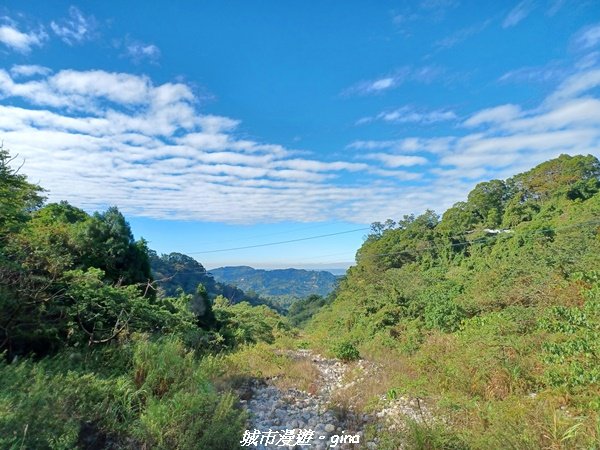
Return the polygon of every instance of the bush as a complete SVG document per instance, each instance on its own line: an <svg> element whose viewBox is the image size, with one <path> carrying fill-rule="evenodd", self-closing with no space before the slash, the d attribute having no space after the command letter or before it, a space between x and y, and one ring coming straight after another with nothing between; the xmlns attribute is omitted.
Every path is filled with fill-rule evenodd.
<svg viewBox="0 0 600 450"><path fill-rule="evenodd" d="M110 379L106 379L94 373L83 373L73 370L55 373L49 360L34 364L29 361L0 365L0 441L0 448L63 449L76 448L82 437L88 442L92 441L99 442L104 446L110 441L116 444L120 441L119 437L134 418L136 410L141 406L133 383L124 376L115 376ZM53 359L66 365L68 361L65 355L58 355Z"/></svg>
<svg viewBox="0 0 600 450"><path fill-rule="evenodd" d="M236 447L242 434L242 428L245 421L245 413L234 408L235 398L229 394L219 396L210 384L202 370L202 364L194 357L194 353L185 349L182 342L175 338L164 338L154 342L142 341L137 344L134 354L134 370L135 382L147 398L147 406L140 418L140 427L135 434L152 448L165 449L193 449L198 448L227 449Z"/></svg>
<svg viewBox="0 0 600 450"><path fill-rule="evenodd" d="M13 449L129 448L178 449L206 448L215 450L236 448L242 435L246 414L235 407L236 399L231 393L218 394L205 375L207 367L175 337L166 337L152 342L143 336L135 336L135 341L112 347L119 350L101 349L69 350L36 362L25 360L9 364L0 359L0 448Z"/></svg>
<svg viewBox="0 0 600 450"><path fill-rule="evenodd" d="M220 296L215 299L213 306L213 310L216 318L219 324L219 333L223 338L225 345L230 348L235 348L247 344L254 344L260 342L273 343L276 337L290 329L289 325L286 319L281 316L275 311L263 305L259 306L253 306L246 302L234 304L230 304L228 300Z"/></svg>
<svg viewBox="0 0 600 450"><path fill-rule="evenodd" d="M434 303L429 303L425 308L424 314L425 324L428 328L435 329L446 332L453 332L458 330L462 321L465 317L464 311L453 300L444 300Z"/></svg>
<svg viewBox="0 0 600 450"><path fill-rule="evenodd" d="M358 350L352 343L348 342L343 342L334 347L333 352L335 357L345 362L348 362L356 360L360 358L360 354Z"/></svg>

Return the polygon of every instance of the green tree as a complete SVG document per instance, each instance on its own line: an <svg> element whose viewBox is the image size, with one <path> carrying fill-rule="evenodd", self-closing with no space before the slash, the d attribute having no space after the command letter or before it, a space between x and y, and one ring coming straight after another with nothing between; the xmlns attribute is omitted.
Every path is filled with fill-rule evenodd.
<svg viewBox="0 0 600 450"><path fill-rule="evenodd" d="M500 180L490 180L492 181L479 183L468 195L468 199L469 209L474 213L477 218L477 222L482 224L487 227L494 228L500 225L506 199L507 195L507 187L504 181Z"/></svg>
<svg viewBox="0 0 600 450"><path fill-rule="evenodd" d="M193 297L191 305L191 309L196 316L198 325L203 328L208 329L212 328L216 325L216 321L211 302L206 289L200 282L197 287L195 294Z"/></svg>
<svg viewBox="0 0 600 450"><path fill-rule="evenodd" d="M29 218L30 213L38 208L42 205L44 199L41 195L43 189L37 185L29 183L24 175L19 173L19 168L15 169L10 165L15 161L15 157L11 157L8 151L0 146L0 243L5 242L9 234L18 231Z"/></svg>
<svg viewBox="0 0 600 450"><path fill-rule="evenodd" d="M109 280L123 284L144 283L151 279L151 273L148 255L147 243L143 240L135 241L129 225L124 217L116 207L110 207L106 212L94 214L82 231L82 239L87 250L83 256L82 267L94 267L102 269Z"/></svg>

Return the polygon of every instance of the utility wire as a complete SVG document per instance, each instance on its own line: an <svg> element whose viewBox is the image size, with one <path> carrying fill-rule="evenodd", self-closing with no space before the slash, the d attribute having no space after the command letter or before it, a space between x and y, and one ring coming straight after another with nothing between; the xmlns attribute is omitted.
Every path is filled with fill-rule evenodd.
<svg viewBox="0 0 600 450"><path fill-rule="evenodd" d="M431 245L425 247L421 247L417 249L411 249L407 248L406 250L398 252L394 252L362 255L358 258L369 257L374 257L396 255L410 253L416 253L428 250L434 249L438 250L446 248L458 247L463 246L487 242L487 241L496 239L500 236L514 237L516 236L520 237L543 232L547 232L579 227L585 225L591 225L596 224L600 225L600 220L593 220L565 226L552 228L543 228L532 230L516 234L512 233L500 233L475 239L470 241L466 241L439 246Z"/></svg>
<svg viewBox="0 0 600 450"><path fill-rule="evenodd" d="M556 231L580 227L582 226L595 224L600 225L600 220L593 220L575 224L550 228L544 228L536 229L514 234L512 233L500 233L471 240L448 244L440 246L431 245L417 249L407 249L403 251L360 255L358 259L365 258L371 258L383 256L389 256L410 253L417 253L433 249L440 250L446 248L451 248L476 244L488 242L488 241L498 239L499 236L508 237L520 237L545 232ZM199 271L185 271L177 272L173 275L186 274L201 274L212 275L209 270ZM275 245L273 244L261 244L261 246L266 245ZM315 237L311 237L309 238L302 238L305 239L311 239Z"/></svg>
<svg viewBox="0 0 600 450"><path fill-rule="evenodd" d="M220 249L205 251L187 252L187 254L206 254L222 252L249 249L261 247L271 246L297 242L328 237L351 233L355 232L362 231L370 230L369 226L368 228L361 228L339 232L327 234L313 236L283 241L273 242L240 247Z"/></svg>
<svg viewBox="0 0 600 450"><path fill-rule="evenodd" d="M220 240L219 243L224 244L234 242L247 241L259 238L270 237L277 235L295 233L317 228L329 227L333 225L330 223L319 223L308 226L269 233L256 235L246 236L233 239ZM210 244L214 243L214 239L213 241L206 241L194 242L198 245Z"/></svg>

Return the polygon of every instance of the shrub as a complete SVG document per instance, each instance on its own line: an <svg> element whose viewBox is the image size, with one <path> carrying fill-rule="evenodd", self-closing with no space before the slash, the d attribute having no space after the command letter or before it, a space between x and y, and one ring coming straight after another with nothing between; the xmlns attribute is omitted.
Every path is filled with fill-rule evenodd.
<svg viewBox="0 0 600 450"><path fill-rule="evenodd" d="M452 332L458 330L462 321L465 317L463 310L454 302L450 300L446 300L438 303L432 303L426 306L424 315L425 323L428 328L437 329L447 332Z"/></svg>
<svg viewBox="0 0 600 450"><path fill-rule="evenodd" d="M334 347L333 351L336 358L338 358L343 361L347 362L356 360L360 358L360 354L358 350L352 343L348 342L342 342Z"/></svg>
<svg viewBox="0 0 600 450"><path fill-rule="evenodd" d="M135 382L145 394L148 403L140 418L140 427L135 433L142 441L148 443L151 448L166 449L176 448L181 449L210 448L216 450L234 448L239 441L246 414L234 408L235 398L229 394L219 396L209 383L203 371L203 365L194 357L194 353L185 349L181 340L171 337L152 342L143 340L137 344L134 354L134 372Z"/></svg>
<svg viewBox="0 0 600 450"><path fill-rule="evenodd" d="M241 437L246 417L245 413L235 408L236 398L231 393L218 394L204 375L215 361L204 364L175 337L166 337L152 342L144 336L135 335L133 341L114 347L115 352L105 349L69 350L36 362L25 360L9 364L0 358L0 448L15 449L23 448L40 449L103 448L205 449L224 450L236 448Z"/></svg>
<svg viewBox="0 0 600 450"><path fill-rule="evenodd" d="M94 373L82 373L72 370L55 373L48 361L33 364L30 360L17 363L0 365L0 439L0 448L47 448L62 449L75 448L83 435L83 429L87 429L86 442L92 440L105 443L109 440L115 443L119 442L119 436L133 419L136 411L140 406L134 387L126 377L116 376L111 379L105 379ZM66 363L61 354L54 358Z"/></svg>
<svg viewBox="0 0 600 450"><path fill-rule="evenodd" d="M397 399L398 395L398 390L395 388L390 388L386 393L386 398L389 400L393 400Z"/></svg>

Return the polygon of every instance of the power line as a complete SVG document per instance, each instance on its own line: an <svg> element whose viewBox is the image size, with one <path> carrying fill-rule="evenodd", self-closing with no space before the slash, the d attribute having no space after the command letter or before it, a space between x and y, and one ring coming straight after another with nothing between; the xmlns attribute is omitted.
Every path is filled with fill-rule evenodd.
<svg viewBox="0 0 600 450"><path fill-rule="evenodd" d="M321 223L319 224L315 224L308 226L269 233L241 237L239 238L222 240L218 241L222 244L234 242L253 240L254 239L268 237L285 234L295 233L311 229L329 227L333 225L330 223ZM195 242L195 244L200 245L214 243L214 239L213 241L207 241Z"/></svg>
<svg viewBox="0 0 600 450"><path fill-rule="evenodd" d="M434 249L438 250L446 248L458 247L480 243L484 243L490 240L496 239L500 236L519 237L542 232L547 232L579 227L585 225L591 225L596 224L600 225L600 220L593 220L560 227L550 228L542 228L528 231L516 234L501 233L474 239L470 241L464 241L440 246L436 245L431 245L417 249L407 249L399 252L395 252L372 254L360 255L358 259L365 257L371 258L381 256L387 256L411 253L416 253Z"/></svg>
<svg viewBox="0 0 600 450"><path fill-rule="evenodd" d="M272 246L303 241L322 238L335 236L345 234L361 231L371 230L369 228L360 228L356 229L333 233L313 236L283 241L259 244L248 246L221 249L205 251L187 252L187 254L206 254L222 252L249 249L261 247Z"/></svg>
<svg viewBox="0 0 600 450"><path fill-rule="evenodd" d="M550 228L543 228L526 231L521 233L511 234L506 233L487 236L471 240L452 243L444 245L430 245L416 249L407 249L402 251L360 255L358 259L397 255L409 253L418 253L433 249L440 250L446 248L451 248L489 242L491 240L498 239L499 236L510 237L518 237L547 232L563 230L572 228L576 228L587 225L592 225L596 224L600 225L600 220L592 220L575 224ZM212 275L206 268L204 271L187 271L177 272L173 275L182 274L190 274L194 273ZM358 229L337 233L333 233L332 235L366 230L364 229ZM326 237L330 235L322 235L299 239L302 240L313 239L321 237ZM258 246L275 245L279 243L270 243L268 244L261 244ZM331 256L329 255L321 255L320 257ZM234 250L234 248L221 251ZM306 257L304 260L310 259Z"/></svg>

